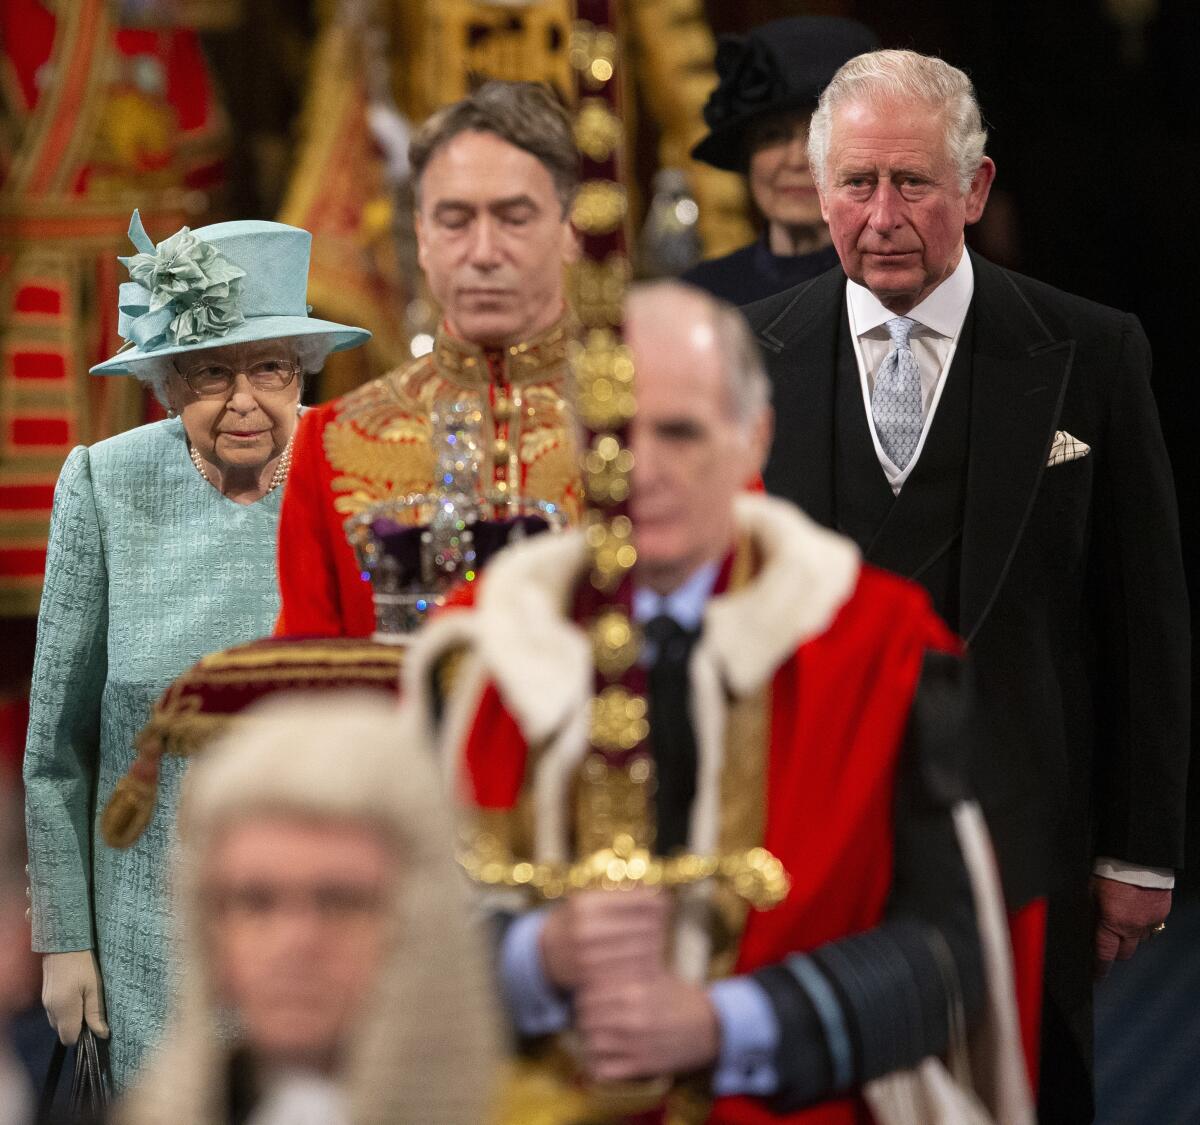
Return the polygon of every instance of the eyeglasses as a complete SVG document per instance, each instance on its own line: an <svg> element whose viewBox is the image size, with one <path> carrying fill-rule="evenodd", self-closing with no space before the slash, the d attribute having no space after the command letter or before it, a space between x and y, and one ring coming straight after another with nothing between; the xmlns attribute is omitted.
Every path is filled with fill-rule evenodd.
<svg viewBox="0 0 1200 1125"><path fill-rule="evenodd" d="M176 368L192 391L202 397L214 397L227 394L234 385L239 371L244 370L251 385L258 390L275 391L287 387L301 370L299 365L290 361L278 359L268 359L257 362L246 368L234 368L219 364L204 364L186 371Z"/></svg>

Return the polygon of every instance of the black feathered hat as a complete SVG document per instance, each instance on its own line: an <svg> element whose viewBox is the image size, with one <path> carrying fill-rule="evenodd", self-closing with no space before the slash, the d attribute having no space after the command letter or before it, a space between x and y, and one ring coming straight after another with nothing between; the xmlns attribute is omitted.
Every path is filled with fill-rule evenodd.
<svg viewBox="0 0 1200 1125"><path fill-rule="evenodd" d="M839 68L852 57L877 49L880 43L872 31L856 21L837 17L809 16L773 20L744 35L726 35L719 38L715 63L719 81L702 112L710 131L692 150L692 157L724 170L745 171L745 129L751 122L774 113L814 110L821 92Z"/></svg>

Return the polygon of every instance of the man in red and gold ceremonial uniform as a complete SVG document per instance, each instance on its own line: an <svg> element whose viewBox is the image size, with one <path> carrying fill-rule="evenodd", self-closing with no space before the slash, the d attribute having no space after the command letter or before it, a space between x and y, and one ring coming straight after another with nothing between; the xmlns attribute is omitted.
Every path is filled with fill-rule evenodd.
<svg viewBox="0 0 1200 1125"><path fill-rule="evenodd" d="M472 608L445 613L426 630L405 667L406 718L413 738L435 733L448 766L461 776L476 833L466 863L489 888L502 923L498 964L509 1015L532 1055L535 1080L513 1091L508 1116L529 1119L536 1091L551 1089L559 1120L618 1121L626 1111L605 1102L616 1083L655 1078L666 1101L641 1121L857 1123L913 1065L948 1046L948 1011L960 1000L968 1016L990 1021L992 1082L978 1092L1004 1122L1032 1122L998 886L991 864L966 859L980 839L978 811L963 800L958 767L958 645L918 587L864 565L851 541L819 527L786 502L744 491L758 474L772 434L767 381L746 324L734 308L676 282L634 291L627 306L627 335L637 370L632 510L637 556L632 616L641 626L651 759L604 751L591 706L594 644L606 626L576 620L589 560L581 534L547 535L502 552L486 571ZM784 866L791 888L776 908L750 914L722 884L692 883L673 896L647 886L558 892L584 881L561 871L595 841L639 833L648 818L658 856L747 857L763 846ZM592 1093L546 1085L563 1061L550 1036L574 1028ZM553 905L531 910L521 888L546 888ZM635 881L633 859L609 880ZM972 888L991 913L975 915ZM696 1096L713 1102L697 1114Z"/></svg>
<svg viewBox="0 0 1200 1125"><path fill-rule="evenodd" d="M282 635L370 635L374 626L372 595L343 532L344 521L380 501L433 490L436 455L431 443L431 414L439 407L461 402L481 414L480 498L500 507L519 498L549 502L573 518L580 508L574 425L567 400L569 324L564 296L564 272L579 250L569 213L578 178L578 160L569 117L547 89L536 84L492 82L430 118L414 138L409 152L416 195L415 219L421 267L445 318L431 354L306 414L297 431L291 475L281 517L279 563L282 608L276 632Z"/></svg>

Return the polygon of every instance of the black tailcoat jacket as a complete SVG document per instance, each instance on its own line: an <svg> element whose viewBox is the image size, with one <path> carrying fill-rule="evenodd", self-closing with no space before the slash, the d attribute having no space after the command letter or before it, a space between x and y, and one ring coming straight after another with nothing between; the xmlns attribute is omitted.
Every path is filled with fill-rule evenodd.
<svg viewBox="0 0 1200 1125"><path fill-rule="evenodd" d="M937 609L965 640L975 680L972 781L992 828L1010 907L1050 893L1047 1019L1063 1018L1090 1055L1090 913L1086 881L1094 855L1147 866L1181 865L1189 729L1189 624L1174 487L1149 382L1150 348L1137 319L1003 269L972 254L975 292L923 451L899 495L893 497L871 441L845 303L846 276L839 267L745 310L763 348L773 386L777 432L763 477L768 491L798 503L811 517L856 539L868 561L913 579L929 589ZM1060 431L1076 456L1048 465Z"/></svg>

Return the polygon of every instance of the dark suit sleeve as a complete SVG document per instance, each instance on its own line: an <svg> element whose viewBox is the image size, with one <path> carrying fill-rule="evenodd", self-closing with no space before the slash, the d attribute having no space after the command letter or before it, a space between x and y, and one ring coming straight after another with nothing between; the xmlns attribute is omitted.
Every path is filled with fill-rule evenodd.
<svg viewBox="0 0 1200 1125"><path fill-rule="evenodd" d="M1181 866L1190 712L1190 628L1173 479L1149 382L1151 361L1148 341L1136 318L1127 314L1122 323L1119 352L1097 472L1092 546L1094 594L1100 603L1093 617L1099 671L1097 751L1093 766L1097 800L1096 853L1147 866Z"/></svg>
<svg viewBox="0 0 1200 1125"><path fill-rule="evenodd" d="M983 972L970 882L957 841L951 809L963 796L962 769L963 692L959 660L931 652L926 659L909 726L895 794L895 851L893 884L884 921L879 926L757 971L753 976L767 993L781 1027L776 1066L779 1084L772 1108L788 1113L944 1050L947 1043L949 990L960 990L968 1018L983 1006Z"/></svg>

